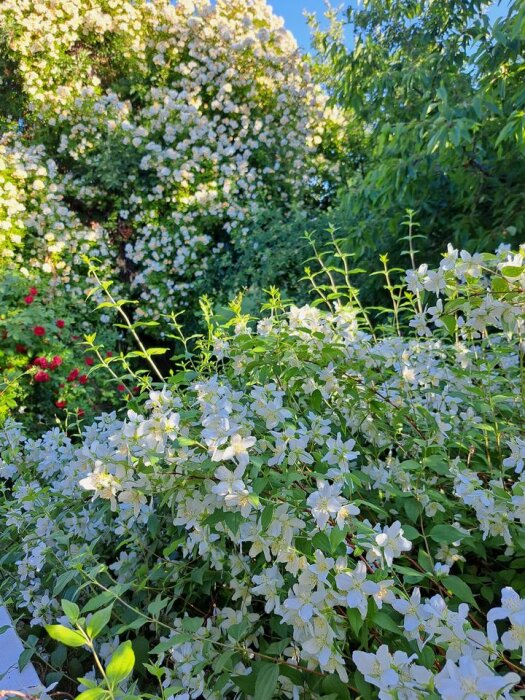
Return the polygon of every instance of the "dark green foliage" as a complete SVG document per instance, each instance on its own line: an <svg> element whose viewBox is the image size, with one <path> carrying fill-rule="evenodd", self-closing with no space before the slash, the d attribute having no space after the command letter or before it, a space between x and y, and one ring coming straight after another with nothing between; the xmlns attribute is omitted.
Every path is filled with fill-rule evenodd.
<svg viewBox="0 0 525 700"><path fill-rule="evenodd" d="M525 229L525 78L525 4L517 0L510 5L507 16L490 26L485 4L479 0L431 2L427 0L371 0L359 9L347 9L345 22L354 30L354 46L350 51L337 33L317 34L323 73L337 102L350 112L353 139L356 143L355 159L360 162L341 201L341 218L346 219L350 248L368 262L377 260L379 253L388 252L393 264L403 263L399 238L404 235L401 224L407 209L415 209L425 238L425 260L432 261L448 242L471 249L489 249L502 241L516 244L522 240Z"/></svg>

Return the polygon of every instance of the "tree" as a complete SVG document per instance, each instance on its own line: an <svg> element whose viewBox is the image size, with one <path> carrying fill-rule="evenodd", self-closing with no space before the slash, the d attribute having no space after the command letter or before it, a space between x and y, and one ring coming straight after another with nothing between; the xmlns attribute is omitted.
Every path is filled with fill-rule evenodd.
<svg viewBox="0 0 525 700"><path fill-rule="evenodd" d="M402 223L407 209L414 209L427 240L425 254L436 255L448 241L473 248L485 248L501 241L515 242L525 229L525 194L522 187L525 176L524 107L525 6L518 1L512 3L506 16L491 26L486 11L487 4L478 0L367 0L357 9L348 7L343 21L324 34L317 26L317 44L323 77L328 83L335 102L350 111L353 135L360 130L356 151L361 165L350 180L342 205L346 215L349 247L361 257L376 257L381 252L388 252L393 260L400 262ZM354 32L353 48L346 46L344 30L349 26Z"/></svg>

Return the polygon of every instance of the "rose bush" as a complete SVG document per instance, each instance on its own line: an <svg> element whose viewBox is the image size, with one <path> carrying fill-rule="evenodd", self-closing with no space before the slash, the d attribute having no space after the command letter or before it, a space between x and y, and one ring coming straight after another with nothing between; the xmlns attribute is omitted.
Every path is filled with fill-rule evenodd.
<svg viewBox="0 0 525 700"><path fill-rule="evenodd" d="M340 265L328 266L322 253L307 274L319 296L311 306L285 307L274 289L259 320L244 315L238 298L223 319L214 317L206 300L201 304L209 332L184 344L175 373L153 385L148 397L131 399L126 415L104 414L84 429L78 444L57 429L30 440L13 420L2 429L2 594L32 629L27 653L49 671L46 682L78 677L83 700L142 696L181 700L192 698L441 698L456 700L521 697L525 664L525 539L524 354L525 250L472 255L449 247L438 270L414 265L401 283L386 264L382 274L393 301L378 325L360 305L348 259L335 242Z"/></svg>
<svg viewBox="0 0 525 700"><path fill-rule="evenodd" d="M75 312L67 297L69 289L66 285L47 285L44 277L40 285L35 278L8 273L0 276L0 423L10 415L23 423L33 436L58 423L67 430L68 423L84 417L88 420L119 403L121 399L116 390L116 382L103 375L94 380L90 375L99 361L94 353L86 354L86 347L81 344L85 335L92 331L96 321L101 319L85 308L81 313ZM109 356L115 351L119 342L119 334L111 327L101 327L98 335L106 343Z"/></svg>

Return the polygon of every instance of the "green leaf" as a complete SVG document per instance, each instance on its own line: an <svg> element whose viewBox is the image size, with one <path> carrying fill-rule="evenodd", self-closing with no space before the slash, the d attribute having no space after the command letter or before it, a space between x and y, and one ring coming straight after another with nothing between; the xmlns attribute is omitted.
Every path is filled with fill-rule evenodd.
<svg viewBox="0 0 525 700"><path fill-rule="evenodd" d="M86 640L82 634L78 631L70 629L61 625L46 625L45 628L50 637L55 640L70 647L80 647L86 644Z"/></svg>
<svg viewBox="0 0 525 700"><path fill-rule="evenodd" d="M62 592L69 582L78 576L78 572L75 570L72 570L62 573L57 579L53 591L53 596L58 596Z"/></svg>
<svg viewBox="0 0 525 700"><path fill-rule="evenodd" d="M202 626L204 622L203 618L197 617L199 618L193 618L189 617L183 619L181 626L183 631L191 633L196 633Z"/></svg>
<svg viewBox="0 0 525 700"><path fill-rule="evenodd" d="M147 663L145 663L144 666L149 673L158 679L162 679L166 672L166 670L157 666Z"/></svg>
<svg viewBox="0 0 525 700"><path fill-rule="evenodd" d="M86 630L91 639L95 639L107 625L111 617L113 604L96 612L92 615L86 626Z"/></svg>
<svg viewBox="0 0 525 700"><path fill-rule="evenodd" d="M444 524L436 525L429 531L429 537L438 544L451 544L464 538L466 535L450 525Z"/></svg>
<svg viewBox="0 0 525 700"><path fill-rule="evenodd" d="M262 663L257 673L255 687L254 700L271 700L274 696L277 686L279 674L279 665L271 663Z"/></svg>
<svg viewBox="0 0 525 700"><path fill-rule="evenodd" d="M468 603L477 608L478 606L475 600L471 589L463 580L456 576L448 576L441 580L446 588L454 594L460 601Z"/></svg>
<svg viewBox="0 0 525 700"><path fill-rule="evenodd" d="M457 326L456 317L449 315L441 315L440 319L449 334L452 335L456 332Z"/></svg>
<svg viewBox="0 0 525 700"><path fill-rule="evenodd" d="M32 648L25 649L21 654L18 660L18 667L20 671L23 671L24 669L30 661L35 652L36 651L34 647L30 647Z"/></svg>
<svg viewBox="0 0 525 700"><path fill-rule="evenodd" d="M94 610L101 607L111 601L115 599L115 595L110 591L104 591L87 602L82 609L82 613L85 614Z"/></svg>
<svg viewBox="0 0 525 700"><path fill-rule="evenodd" d="M68 600L65 599L61 600L61 605L64 612L68 618L71 624L75 624L78 619L80 615L80 611L78 606L74 603Z"/></svg>
<svg viewBox="0 0 525 700"><path fill-rule="evenodd" d="M168 605L170 599L158 599L151 602L148 606L148 613L156 618L162 610Z"/></svg>
<svg viewBox="0 0 525 700"><path fill-rule="evenodd" d="M135 655L130 641L123 642L113 654L109 663L106 669L106 674L110 682L115 685L119 684L129 676L133 669L135 661Z"/></svg>
<svg viewBox="0 0 525 700"><path fill-rule="evenodd" d="M331 546L331 553L335 553L340 544L345 540L347 533L346 529L341 530L339 527L334 527L331 531L329 537L330 542Z"/></svg>
<svg viewBox="0 0 525 700"><path fill-rule="evenodd" d="M251 627L249 622L246 618L240 621L242 622L232 625L228 630L228 635L234 639L238 641L245 637Z"/></svg>
<svg viewBox="0 0 525 700"><path fill-rule="evenodd" d="M261 514L260 521L261 529L266 530L270 524L273 518L274 508L273 504L271 504L266 506L263 510Z"/></svg>
<svg viewBox="0 0 525 700"><path fill-rule="evenodd" d="M350 626L355 636L357 637L364 623L360 612L355 608L351 609L347 609L347 618L350 624Z"/></svg>
<svg viewBox="0 0 525 700"><path fill-rule="evenodd" d="M499 294L509 292L509 283L504 279L500 277L493 277L491 281L491 287L494 292Z"/></svg>
<svg viewBox="0 0 525 700"><path fill-rule="evenodd" d="M218 658L214 660L213 665L213 669L214 673L220 673L228 664L236 652L233 650L229 650L222 653Z"/></svg>
<svg viewBox="0 0 525 700"><path fill-rule="evenodd" d="M74 700L102 700L102 698L108 697L108 693L103 688L98 687L92 688L85 691L76 696Z"/></svg>
<svg viewBox="0 0 525 700"><path fill-rule="evenodd" d="M514 278L521 276L525 272L525 267L519 266L506 266L501 269L501 272L505 277Z"/></svg>
<svg viewBox="0 0 525 700"><path fill-rule="evenodd" d="M372 621L372 625L376 625L381 628L395 634L399 634L400 626L384 611L379 609L373 616Z"/></svg>

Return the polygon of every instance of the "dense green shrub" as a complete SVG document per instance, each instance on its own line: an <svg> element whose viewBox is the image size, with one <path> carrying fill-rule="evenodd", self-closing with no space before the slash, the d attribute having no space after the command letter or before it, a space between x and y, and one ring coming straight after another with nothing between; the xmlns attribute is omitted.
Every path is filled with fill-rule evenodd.
<svg viewBox="0 0 525 700"><path fill-rule="evenodd" d="M28 654L49 670L45 683L57 682L69 693L80 683L81 700L141 697L166 700L209 698L411 699L484 700L520 697L525 663L525 541L523 304L525 300L525 251L475 255L449 248L438 269L415 265L402 280L388 270L383 277L392 294L392 306L381 327L371 325L345 270L350 260L338 253L339 269L325 266L322 254L311 275L319 296L315 306L285 307L274 292L258 320L242 314L240 300L231 303L227 319L214 318L203 302L209 333L186 343L184 367L160 383L152 372L150 392L132 401L126 414L101 414L75 441L56 429L33 441L11 420L0 431L3 527L0 590L32 629Z"/></svg>
<svg viewBox="0 0 525 700"><path fill-rule="evenodd" d="M355 168L340 207L346 218L350 249L357 253L367 268L381 253L389 253L393 265L400 262L402 223L407 209L415 210L425 236L425 258L435 263L445 243L481 250L502 241L515 246L525 236L525 111L525 9L522 1L509 2L506 15L491 26L487 14L487 3L480 0L416 0L370 0L347 9L343 24L334 24L331 33L317 32L323 78L329 85L336 103L349 111ZM352 49L345 40L347 25L351 34ZM368 282L369 294L374 283Z"/></svg>

